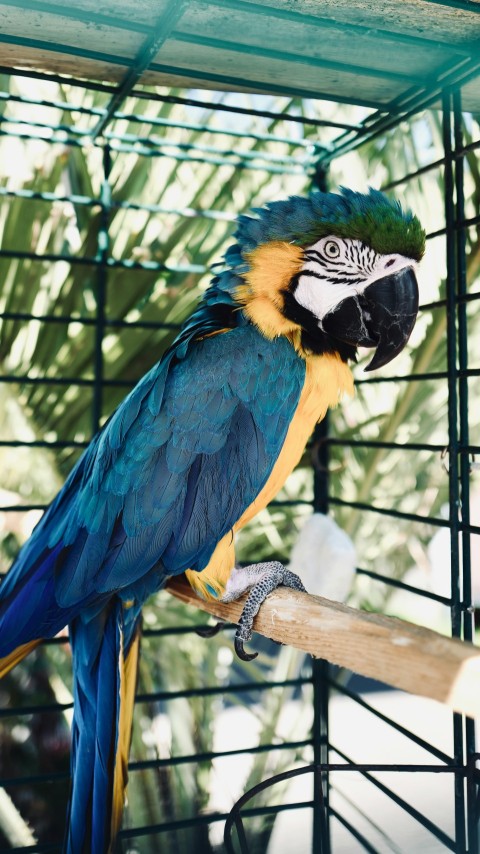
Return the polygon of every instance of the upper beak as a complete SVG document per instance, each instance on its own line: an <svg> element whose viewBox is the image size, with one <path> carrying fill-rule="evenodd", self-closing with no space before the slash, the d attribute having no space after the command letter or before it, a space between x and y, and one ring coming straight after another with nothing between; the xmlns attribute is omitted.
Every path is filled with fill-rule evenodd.
<svg viewBox="0 0 480 854"><path fill-rule="evenodd" d="M341 302L337 308L324 317L322 325L325 331L337 339L356 346L375 347L375 354L365 370L370 371L385 365L401 352L408 340L413 329L418 311L419 297L417 282L413 267L408 267L377 280L367 287L362 294L349 297Z"/></svg>

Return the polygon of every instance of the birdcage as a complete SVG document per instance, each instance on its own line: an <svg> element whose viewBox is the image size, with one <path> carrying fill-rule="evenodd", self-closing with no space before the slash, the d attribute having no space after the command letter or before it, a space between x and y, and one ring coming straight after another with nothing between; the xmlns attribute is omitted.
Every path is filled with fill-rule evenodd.
<svg viewBox="0 0 480 854"><path fill-rule="evenodd" d="M80 453L136 380L158 359L197 300L232 233L236 214L272 199L346 183L362 190L369 182L397 196L430 223L421 310L410 350L383 373L368 377L356 370L357 398L319 425L298 473L239 544L243 559L287 558L297 529L311 511L332 512L356 542L360 563L351 609L316 601L315 609L329 624L323 636L297 641L294 630L282 649L255 635L263 655L248 667L232 661L230 622L208 640L195 633L210 627L180 583L146 608L127 804L118 850L215 852L225 843L228 851L402 852L433 851L477 852L479 807L474 714L478 697L478 661L473 647L478 523L478 325L479 74L480 5L470 0L299 1L151 0L113 2L6 0L0 4L1 128L0 286L2 570ZM61 851L69 777L70 661L66 635L47 642L9 676L2 690L0 832L4 851ZM377 616L381 610L440 630L445 637ZM259 618L257 631L285 641L285 624L267 630ZM428 698L414 704L382 683ZM441 579L423 566L435 548ZM380 681L363 682L351 670Z"/></svg>

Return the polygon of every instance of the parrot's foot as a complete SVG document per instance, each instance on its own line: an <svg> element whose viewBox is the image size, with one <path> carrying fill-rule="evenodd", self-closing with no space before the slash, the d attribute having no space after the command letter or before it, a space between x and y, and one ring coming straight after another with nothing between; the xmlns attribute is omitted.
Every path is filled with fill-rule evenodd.
<svg viewBox="0 0 480 854"><path fill-rule="evenodd" d="M279 586L285 586L295 590L306 592L304 587L299 577L287 569L279 562L266 562L239 568L234 568L229 579L222 601L227 602L236 599L249 589L251 589L241 614L234 640L235 650L238 657L245 661L250 661L257 657L258 653L250 654L245 652L243 644L251 639L253 620L268 595Z"/></svg>

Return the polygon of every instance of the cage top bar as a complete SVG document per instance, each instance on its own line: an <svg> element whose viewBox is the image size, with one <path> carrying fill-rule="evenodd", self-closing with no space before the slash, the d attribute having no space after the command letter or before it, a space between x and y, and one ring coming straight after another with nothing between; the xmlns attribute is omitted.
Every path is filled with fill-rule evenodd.
<svg viewBox="0 0 480 854"><path fill-rule="evenodd" d="M385 0L381 3L364 0L341 0L314 5L308 0L297 0L294 10L286 8L282 0L267 0L263 3L238 0L125 0L120 5L112 0L105 0L100 11L95 0L72 0L67 9L59 0L3 0L0 4L2 31L0 38L0 67L37 70L111 84L111 95L91 134L100 136L134 88L154 85L210 88L257 93L266 92L332 100L366 106L394 116L408 103L418 108L429 96L436 98L442 80L454 85L475 57L480 36L480 7L477 3L454 0ZM474 79L463 88L464 109L480 110L480 93ZM288 49L284 39L286 23L289 29Z"/></svg>

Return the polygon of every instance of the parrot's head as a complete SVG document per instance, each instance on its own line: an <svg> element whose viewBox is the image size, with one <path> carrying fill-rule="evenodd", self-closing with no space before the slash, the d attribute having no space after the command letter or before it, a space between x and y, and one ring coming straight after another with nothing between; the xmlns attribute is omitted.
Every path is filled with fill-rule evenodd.
<svg viewBox="0 0 480 854"><path fill-rule="evenodd" d="M256 209L253 216L241 216L236 234L237 242L224 256L235 279L234 296L246 315L268 337L289 335L304 353L338 353L343 360L355 359L358 345L376 349L367 371L389 363L403 349L413 329L418 309L418 289L415 269L424 252L425 234L417 218L380 192L373 190L364 195L343 188L339 194L317 192L307 198L295 197Z"/></svg>

